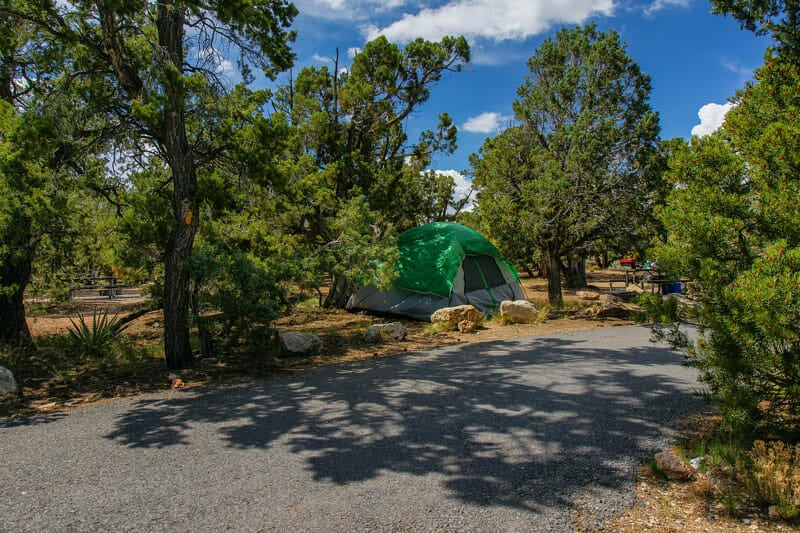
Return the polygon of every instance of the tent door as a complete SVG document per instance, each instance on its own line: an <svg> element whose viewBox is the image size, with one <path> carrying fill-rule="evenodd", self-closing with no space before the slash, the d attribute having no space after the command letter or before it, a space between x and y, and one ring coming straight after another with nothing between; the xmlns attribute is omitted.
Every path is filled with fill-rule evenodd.
<svg viewBox="0 0 800 533"><path fill-rule="evenodd" d="M498 286L507 285L507 281L498 266L495 258L487 255L480 255L476 256L466 256L462 263L462 267L464 274L464 291L465 295L483 289L488 295L494 307L499 304L492 293L491 289Z"/></svg>

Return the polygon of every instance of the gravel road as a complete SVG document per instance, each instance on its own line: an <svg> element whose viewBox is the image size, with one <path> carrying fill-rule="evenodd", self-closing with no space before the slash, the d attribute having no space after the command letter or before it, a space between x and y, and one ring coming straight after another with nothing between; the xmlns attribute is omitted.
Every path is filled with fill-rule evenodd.
<svg viewBox="0 0 800 533"><path fill-rule="evenodd" d="M494 343L463 345L434 351L333 366L262 381L233 383L217 388L184 389L91 405L58 415L0 423L0 531L549 531L572 531L577 525L593 530L632 504L636 469L669 441L671 424L683 415L705 410L704 404L691 393L698 388L695 372L681 365L681 356L649 341L648 328L627 326Z"/></svg>

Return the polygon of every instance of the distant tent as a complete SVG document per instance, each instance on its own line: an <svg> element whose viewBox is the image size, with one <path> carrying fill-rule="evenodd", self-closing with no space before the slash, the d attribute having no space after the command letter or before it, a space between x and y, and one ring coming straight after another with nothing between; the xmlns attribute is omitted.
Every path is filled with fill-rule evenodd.
<svg viewBox="0 0 800 533"><path fill-rule="evenodd" d="M364 310L380 314L405 316L427 321L436 309L470 303L483 312L490 312L505 300L526 299L515 270L501 255L497 248L476 231L455 223L438 222L417 227L402 233L397 240L399 255L398 267L399 275L388 291L380 291L373 285L364 287L348 299L347 306L349 310Z"/></svg>

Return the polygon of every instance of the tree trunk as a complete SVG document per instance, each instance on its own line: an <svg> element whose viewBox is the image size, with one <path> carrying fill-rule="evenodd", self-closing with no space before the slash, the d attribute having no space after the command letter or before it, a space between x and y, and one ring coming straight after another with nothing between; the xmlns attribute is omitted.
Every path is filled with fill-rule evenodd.
<svg viewBox="0 0 800 533"><path fill-rule="evenodd" d="M548 278L548 260L545 254L540 254L539 261L538 260L539 266L539 277Z"/></svg>
<svg viewBox="0 0 800 533"><path fill-rule="evenodd" d="M2 242L8 246L10 252L0 258L0 344L31 347L33 343L26 320L24 302L24 292L29 282L31 274L31 265L35 248L32 243L30 230L32 222L29 217L22 216L10 225L10 230Z"/></svg>
<svg viewBox="0 0 800 533"><path fill-rule="evenodd" d="M586 270L585 268L586 262L585 258L581 257L579 258L570 258L568 267L565 273L566 287L572 289L587 288L586 274Z"/></svg>
<svg viewBox="0 0 800 533"><path fill-rule="evenodd" d="M543 256L546 260L547 264L548 296L548 300L551 305L557 308L563 307L563 299L561 291L561 264L558 251L554 249L547 249L543 251Z"/></svg>
<svg viewBox="0 0 800 533"><path fill-rule="evenodd" d="M189 340L189 286L190 278L186 262L190 257L197 224L191 221L194 215L187 200L183 220L179 220L177 226L173 231L168 242L165 259L164 307L164 343L166 363L169 368L174 369L184 368L191 365L193 361L193 357ZM179 180L175 176L176 188Z"/></svg>
<svg viewBox="0 0 800 533"><path fill-rule="evenodd" d="M201 315L201 309L200 294L202 286L202 278L196 278L192 281L190 295L190 310L193 322L196 326L199 340L201 353L203 357L210 357L215 355L214 339L211 331L209 327L210 321L208 318Z"/></svg>
<svg viewBox="0 0 800 533"><path fill-rule="evenodd" d="M344 309L349 297L354 291L354 283L342 274L341 276L332 276L332 281L330 290L323 303L323 307L329 309Z"/></svg>
<svg viewBox="0 0 800 533"><path fill-rule="evenodd" d="M169 72L170 68L183 73L184 17L184 8L159 1L157 22L159 43L166 53L163 78L165 100L159 135L172 174L173 188L173 210L175 225L168 242L165 255L164 322L164 344L166 361L168 368L179 369L192 365L193 357L189 339L189 321L190 277L186 262L190 258L198 224L198 214L195 206L196 182L196 170L192 151L187 139L186 130L184 90L182 77Z"/></svg>

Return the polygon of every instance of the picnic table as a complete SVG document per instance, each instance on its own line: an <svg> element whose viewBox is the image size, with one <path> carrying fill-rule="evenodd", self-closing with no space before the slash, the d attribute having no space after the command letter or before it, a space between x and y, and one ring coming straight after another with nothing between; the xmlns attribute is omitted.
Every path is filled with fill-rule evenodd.
<svg viewBox="0 0 800 533"><path fill-rule="evenodd" d="M667 278L657 270L646 268L633 267L617 271L619 278L609 280L609 290L613 291L614 283L624 283L624 288L632 284L638 286L645 291L645 285L649 284L651 293L669 294L678 293L685 293L684 280L679 280Z"/></svg>
<svg viewBox="0 0 800 533"><path fill-rule="evenodd" d="M100 296L106 296L110 299L116 298L118 291L124 285L119 285L116 278L112 276L89 276L84 278L79 278L71 280L69 291L69 298L72 299L81 291L98 291Z"/></svg>

